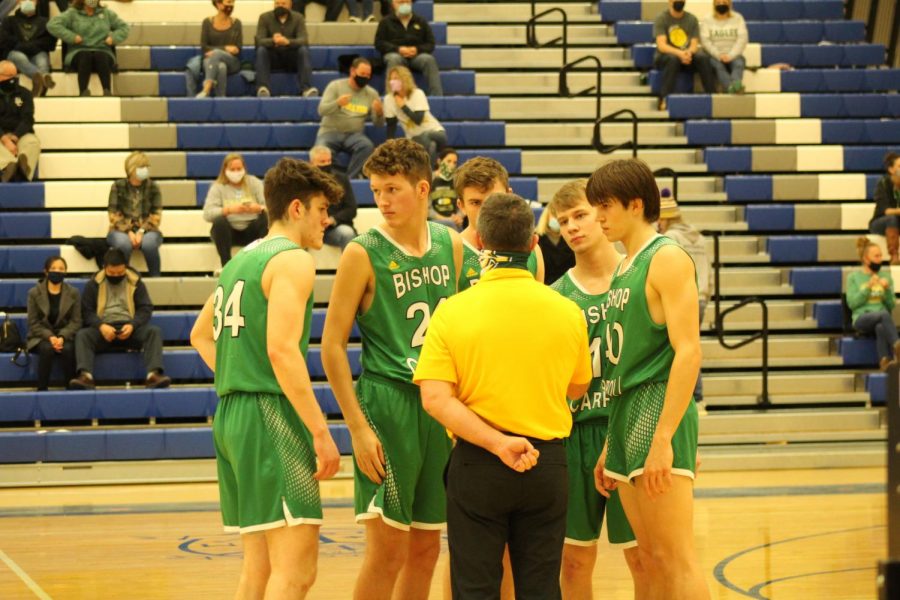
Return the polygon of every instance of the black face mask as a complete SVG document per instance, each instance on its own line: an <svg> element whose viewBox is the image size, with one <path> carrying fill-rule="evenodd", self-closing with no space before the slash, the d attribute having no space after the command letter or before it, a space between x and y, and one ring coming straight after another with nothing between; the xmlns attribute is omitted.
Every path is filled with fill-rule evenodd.
<svg viewBox="0 0 900 600"><path fill-rule="evenodd" d="M878 273L883 265L880 263L869 263L868 268L874 273Z"/></svg>
<svg viewBox="0 0 900 600"><path fill-rule="evenodd" d="M327 164L329 165L324 165L319 167L320 170L328 174L330 174L333 172L333 168L332 164Z"/></svg>
<svg viewBox="0 0 900 600"><path fill-rule="evenodd" d="M683 1L675 1L672 6L676 13L677 12L681 12L684 10L685 2Z"/></svg>
<svg viewBox="0 0 900 600"><path fill-rule="evenodd" d="M106 280L112 285L117 285L121 283L125 278L125 275L113 276L107 274L106 276Z"/></svg>
<svg viewBox="0 0 900 600"><path fill-rule="evenodd" d="M18 77L13 77L13 78L0 82L0 91L9 94L16 90L18 86Z"/></svg>
<svg viewBox="0 0 900 600"><path fill-rule="evenodd" d="M224 14L230 16L233 12L234 8L233 4L229 6L223 6L222 10Z"/></svg>
<svg viewBox="0 0 900 600"><path fill-rule="evenodd" d="M65 272L52 271L47 273L47 280L54 284L59 284L63 282L65 278Z"/></svg>
<svg viewBox="0 0 900 600"><path fill-rule="evenodd" d="M729 9L728 5L720 4L714 6L717 13L724 15L728 13Z"/></svg>
<svg viewBox="0 0 900 600"><path fill-rule="evenodd" d="M283 7L279 6L274 9L274 13L275 17L280 19L288 16L290 12L289 10Z"/></svg>
<svg viewBox="0 0 900 600"><path fill-rule="evenodd" d="M370 77L366 77L358 75L353 78L356 85L360 88L364 88L368 84L371 79Z"/></svg>

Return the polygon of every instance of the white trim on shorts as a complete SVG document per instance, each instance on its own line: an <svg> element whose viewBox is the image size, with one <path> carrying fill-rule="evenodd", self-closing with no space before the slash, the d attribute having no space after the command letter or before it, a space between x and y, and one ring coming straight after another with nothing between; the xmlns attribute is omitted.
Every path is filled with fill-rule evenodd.
<svg viewBox="0 0 900 600"><path fill-rule="evenodd" d="M245 527L233 526L224 526L225 533L240 533L241 535L260 532L287 526L288 527L300 525L323 525L323 519L310 518L304 517L295 518L291 513L283 497L282 498L282 506L284 514L284 518L272 522Z"/></svg>
<svg viewBox="0 0 900 600"><path fill-rule="evenodd" d="M566 537L564 539L564 544L582 547L592 547L596 546L599 542L599 538L590 541L576 540L572 538Z"/></svg>
<svg viewBox="0 0 900 600"><path fill-rule="evenodd" d="M640 467L630 473L628 477L618 473L608 470L604 468L604 475L632 486L633 479L644 473L644 467ZM673 468L671 471L672 474L686 477L692 480L695 480L695 473L688 469Z"/></svg>
<svg viewBox="0 0 900 600"><path fill-rule="evenodd" d="M638 543L636 539L631 541L621 543L617 543L609 542L609 544L612 548L625 550L628 549L638 547Z"/></svg>
<svg viewBox="0 0 900 600"><path fill-rule="evenodd" d="M408 532L411 526L386 517L383 513L383 509L375 505L375 498L373 497L366 511L355 516L355 520L358 524L362 521L377 518L381 518L385 524L400 530Z"/></svg>
<svg viewBox="0 0 900 600"><path fill-rule="evenodd" d="M446 522L438 523L427 523L417 522L413 521L409 527L416 529L429 531L434 530L441 530L446 524Z"/></svg>

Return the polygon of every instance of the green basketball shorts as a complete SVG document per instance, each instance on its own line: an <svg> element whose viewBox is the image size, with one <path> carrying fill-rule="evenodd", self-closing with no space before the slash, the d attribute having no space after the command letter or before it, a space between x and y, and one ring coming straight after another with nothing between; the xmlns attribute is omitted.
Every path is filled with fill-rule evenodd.
<svg viewBox="0 0 900 600"><path fill-rule="evenodd" d="M605 511L607 523L607 537L611 545L626 547L636 546L636 539L627 519L617 491L613 491L609 501L596 490L593 472L597 461L602 451L606 437L608 421L604 418L574 424L569 438L565 440L568 461L569 495L565 543L582 546L596 545L600 535L603 517Z"/></svg>
<svg viewBox="0 0 900 600"><path fill-rule="evenodd" d="M322 523L322 510L318 481L314 479L316 459L311 435L286 397L282 395L238 392L221 399L216 410L213 426L214 443L216 451L220 501L225 531L245 534L285 526L304 524L318 525Z"/></svg>
<svg viewBox="0 0 900 600"><path fill-rule="evenodd" d="M444 428L425 412L420 399L419 388L414 385L363 373L357 384L356 391L360 406L370 425L382 444L386 463L386 475L381 484L375 484L362 472L354 461L355 492L354 496L357 521L380 517L387 524L400 529L440 529L446 521L446 498L443 475L451 449L451 441Z"/></svg>
<svg viewBox="0 0 900 600"><path fill-rule="evenodd" d="M608 437L608 448L605 475L627 483L643 473L644 466L663 406L667 382L651 382L639 386L612 400ZM673 458L672 474L694 478L696 469L696 459L698 440L698 414L695 403L692 399L672 439Z"/></svg>

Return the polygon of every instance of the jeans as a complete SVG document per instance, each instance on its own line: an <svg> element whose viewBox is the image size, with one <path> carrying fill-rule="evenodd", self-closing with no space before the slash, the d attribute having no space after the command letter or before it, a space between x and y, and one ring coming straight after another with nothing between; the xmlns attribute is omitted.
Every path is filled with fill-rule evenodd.
<svg viewBox="0 0 900 600"><path fill-rule="evenodd" d="M243 230L237 230L232 227L226 216L222 215L214 219L210 233L220 258L221 266L225 266L231 258L231 248L235 245L244 246L265 236L268 231L268 221L266 213L262 211L255 221L250 222L247 228Z"/></svg>
<svg viewBox="0 0 900 600"><path fill-rule="evenodd" d="M13 50L9 52L7 59L15 64L19 72L26 75L33 80L36 74L48 74L50 70L49 55L45 52L39 52L30 57L21 52Z"/></svg>
<svg viewBox="0 0 900 600"><path fill-rule="evenodd" d="M732 84L742 82L743 73L745 68L745 60L742 55L733 58L731 62L727 64L722 62L717 58L711 56L710 61L711 65L723 89L727 91Z"/></svg>
<svg viewBox="0 0 900 600"><path fill-rule="evenodd" d="M324 243L331 246L339 247L342 250L358 235L352 226L344 224L338 224L327 229L324 234Z"/></svg>
<svg viewBox="0 0 900 600"><path fill-rule="evenodd" d="M869 231L874 234L885 235L887 229L891 228L894 229L900 229L900 217L893 215L884 215L874 219L869 223Z"/></svg>
<svg viewBox="0 0 900 600"><path fill-rule="evenodd" d="M227 79L228 75L239 73L240 67L240 58L220 49L215 49L209 57L202 58L202 66L205 77L204 82L210 81L214 82L213 89L217 97L225 97L227 94Z"/></svg>
<svg viewBox="0 0 900 600"><path fill-rule="evenodd" d="M81 50L74 57L72 61L73 66L77 72L79 91L83 93L88 88L91 72L97 73L104 91L111 89L111 75L114 64L113 60L109 55L102 51L92 50Z"/></svg>
<svg viewBox="0 0 900 600"><path fill-rule="evenodd" d="M324 18L326 22L331 21L336 21L343 7L342 0L293 0L292 5L292 10L299 12L305 15L305 9L307 4L312 2L326 6L326 12Z"/></svg>
<svg viewBox="0 0 900 600"><path fill-rule="evenodd" d="M323 133L319 132L314 145L321 145L326 146L331 150L333 155L343 152L350 153L351 157L347 170L348 178L359 178L366 161L375 148L373 143L364 133L351 133L333 132Z"/></svg>
<svg viewBox="0 0 900 600"><path fill-rule="evenodd" d="M384 55L383 57L385 64L385 72L389 73L391 68L398 66L406 66L412 70L422 72L426 77L428 84L427 94L431 96L443 96L443 92L439 67L436 60L433 55L425 53L421 53L410 59L402 57L399 53L393 52Z"/></svg>
<svg viewBox="0 0 900 600"><path fill-rule="evenodd" d="M102 336L98 327L87 327L82 329L77 333L75 341L77 364L77 373L87 372L93 374L96 353L118 348L142 350L144 362L148 373L156 371L163 372L162 354L163 340L160 328L153 325L143 325L135 328L131 336L126 340L122 341L115 339L111 342L107 342Z"/></svg>
<svg viewBox="0 0 900 600"><path fill-rule="evenodd" d="M194 97L198 93L202 82L202 55L198 55L191 58L186 64L185 72L186 82L186 97Z"/></svg>
<svg viewBox="0 0 900 600"><path fill-rule="evenodd" d="M54 361L58 358L61 362L66 384L75 377L76 373L75 348L74 340L65 340L62 351L58 353L55 351L51 343L47 340L41 340L36 348L39 356L37 389L40 391L47 390L49 383Z"/></svg>
<svg viewBox="0 0 900 600"><path fill-rule="evenodd" d="M297 72L298 86L301 93L309 89L312 72L308 48L307 46L302 45L296 48L269 48L257 45L256 52L256 77L257 89L264 87L269 88L270 84L270 74L272 70L291 71Z"/></svg>
<svg viewBox="0 0 900 600"><path fill-rule="evenodd" d="M447 145L447 138L445 130L435 130L431 131L427 131L411 139L423 146L429 154L432 164L436 163L438 155Z"/></svg>
<svg viewBox="0 0 900 600"><path fill-rule="evenodd" d="M714 71L710 63L710 58L705 52L697 52L693 57L691 64L683 65L678 57L668 54L659 54L655 62L656 66L662 73L662 79L660 87L659 98L665 98L675 90L678 75L682 71L692 72L697 71L700 75L704 90L709 94L715 93L716 83Z"/></svg>
<svg viewBox="0 0 900 600"><path fill-rule="evenodd" d="M898 341L898 335L896 326L893 321L891 313L886 310L879 310L861 315L854 324L854 328L861 333L867 335L875 335L878 354L879 358L887 358L893 361L894 355L894 346Z"/></svg>
<svg viewBox="0 0 900 600"><path fill-rule="evenodd" d="M153 277L158 277L161 273L161 269L159 249L162 242L162 235L158 232L151 232L149 231L144 233L141 241L140 248L144 256L148 269L148 276ZM133 248L129 237L126 233L118 231L110 231L107 237L107 244L120 250L125 254L126 261L130 261Z"/></svg>

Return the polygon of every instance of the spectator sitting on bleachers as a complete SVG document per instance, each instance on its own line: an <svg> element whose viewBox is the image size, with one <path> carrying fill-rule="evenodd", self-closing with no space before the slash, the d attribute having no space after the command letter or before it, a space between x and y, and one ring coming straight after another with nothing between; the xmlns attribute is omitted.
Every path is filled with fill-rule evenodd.
<svg viewBox="0 0 900 600"><path fill-rule="evenodd" d="M430 106L424 92L416 86L411 71L404 66L395 66L388 69L388 89L384 99L384 109L387 127L387 138L391 140L395 135L398 122L406 137L422 145L429 154L432 164L436 161L439 154L447 145L447 136L443 127L430 111Z"/></svg>
<svg viewBox="0 0 900 600"><path fill-rule="evenodd" d="M43 278L28 292L27 303L28 330L26 347L28 351L37 351L39 355L37 391L44 391L48 389L52 369L55 357L60 359L66 384L76 376L75 347L75 337L82 325L81 302L78 290L64 281L67 270L67 262L61 256L52 256L45 261Z"/></svg>
<svg viewBox="0 0 900 600"><path fill-rule="evenodd" d="M36 6L34 0L19 0L19 9L3 21L0 31L0 58L6 58L15 64L19 72L28 76L32 83L32 96L37 97L46 95L47 89L56 86L50 74L49 54L56 45L56 39L47 31L48 18L36 14Z"/></svg>
<svg viewBox="0 0 900 600"><path fill-rule="evenodd" d="M856 243L862 265L861 269L853 271L848 278L846 288L846 302L852 313L853 328L865 335L875 335L880 369L886 370L890 362L900 357L900 339L891 314L895 305L895 294L890 269L881 270L883 257L880 247L865 237L860 237Z"/></svg>
<svg viewBox="0 0 900 600"><path fill-rule="evenodd" d="M339 6L341 1L346 2L350 15L349 20L352 22L375 22L376 20L373 14L373 10L374 4L373 0L339 0ZM382 4L387 4L387 0L382 0Z"/></svg>
<svg viewBox="0 0 900 600"><path fill-rule="evenodd" d="M0 61L0 181L5 182L21 179L32 180L40 154L40 142L34 132L34 104L32 94L18 83L16 66L11 61Z"/></svg>
<svg viewBox="0 0 900 600"><path fill-rule="evenodd" d="M539 236L538 241L544 262L544 282L549 285L553 284L570 269L575 266L575 256L573 251L563 239L560 230L560 225L557 219L545 207L535 228L535 233ZM586 180L578 180L572 185L566 183L556 194L579 194L584 195Z"/></svg>
<svg viewBox="0 0 900 600"><path fill-rule="evenodd" d="M116 58L113 47L123 42L129 34L129 26L111 10L100 5L98 0L72 0L70 7L63 13L50 19L47 27L50 33L64 42L68 47L64 60L65 67L75 69L78 74L78 83L81 96L90 96L88 87L91 73L96 72L99 77L104 96L111 96L111 76L116 64Z"/></svg>
<svg viewBox="0 0 900 600"><path fill-rule="evenodd" d="M438 155L433 174L431 192L429 198L429 220L438 222L462 232L464 228L465 216L458 206L457 200L458 196L454 186L454 177L458 162L458 153L454 148L445 147Z"/></svg>
<svg viewBox="0 0 900 600"><path fill-rule="evenodd" d="M342 6L341 0L292 0L292 10L300 13L305 16L306 5L312 2L325 6L326 10L324 18L324 21L329 22L336 21L341 12Z"/></svg>
<svg viewBox="0 0 900 600"><path fill-rule="evenodd" d="M731 93L741 93L745 90L742 81L745 64L743 53L749 37L746 24L741 14L733 10L731 0L714 0L714 14L704 19L700 26L700 36L702 47L709 56L711 64L724 91Z"/></svg>
<svg viewBox="0 0 900 600"><path fill-rule="evenodd" d="M328 209L330 223L324 234L324 243L331 246L335 246L343 250L346 246L357 234L352 222L357 215L357 202L349 179L333 165L331 150L324 146L316 146L310 149L310 163L329 174L336 179L343 189L343 196L338 203L329 205Z"/></svg>
<svg viewBox="0 0 900 600"><path fill-rule="evenodd" d="M715 78L709 57L699 46L699 24L696 16L684 10L685 0L668 0L670 6L655 19L653 31L657 50L655 60L656 67L661 71L661 81L658 104L659 110L667 110L667 97L675 88L678 75L682 70L690 72L699 71L705 92L710 94L715 92Z"/></svg>
<svg viewBox="0 0 900 600"><path fill-rule="evenodd" d="M393 0L394 14L381 20L376 31L375 47L381 54L388 72L395 66L404 66L424 74L428 83L428 94L432 96L442 96L443 92L438 63L434 57L435 38L429 23L423 18L413 13L411 0Z"/></svg>
<svg viewBox="0 0 900 600"><path fill-rule="evenodd" d="M273 69L297 72L299 90L304 97L318 96L319 90L310 84L312 72L308 47L308 37L303 14L290 10L291 0L275 0L275 7L273 11L260 14L256 36L256 73L257 95L263 97L271 96L270 74Z"/></svg>
<svg viewBox="0 0 900 600"><path fill-rule="evenodd" d="M713 284L713 272L707 250L706 238L691 225L684 222L677 202L668 188L663 188L660 194L661 198L660 211L658 226L659 232L677 242L691 257L695 266L697 281L699 301L699 321L702 327L704 320L705 311L709 301ZM703 396L702 372L698 377L693 394L701 412L705 411Z"/></svg>
<svg viewBox="0 0 900 600"><path fill-rule="evenodd" d="M211 0L217 11L216 15L204 19L201 29L201 55L188 60L186 71L187 97L194 96L204 98L214 94L224 98L227 94L227 77L239 72L241 67L240 56L243 38L241 21L231 16L235 6L235 0ZM202 77L202 89L197 93L197 85Z"/></svg>
<svg viewBox="0 0 900 600"><path fill-rule="evenodd" d="M900 155L892 152L885 155L884 164L887 173L878 181L874 193L875 208L873 216L869 224L869 232L885 236L886 244L892 265L900 264L900 210Z"/></svg>
<svg viewBox="0 0 900 600"><path fill-rule="evenodd" d="M159 187L150 177L150 160L143 152L135 151L126 158L125 165L126 177L115 181L111 187L108 204L109 222L110 229L107 238L109 246L120 249L129 262L133 249L140 249L144 256L150 277L157 277L161 273L159 249L162 242L162 235L159 229L162 215L162 199Z"/></svg>
<svg viewBox="0 0 900 600"><path fill-rule="evenodd" d="M114 349L127 349L142 350L147 373L145 384L147 388L161 388L170 386L171 379L163 373L162 350L162 333L158 327L150 324L153 307L147 288L136 271L128 269L124 254L116 248L110 248L104 258L104 269L96 273L86 284L82 296L82 317L84 326L76 335L76 345L77 377L70 381L70 387L84 390L95 389L93 374L96 353Z"/></svg>
<svg viewBox="0 0 900 600"><path fill-rule="evenodd" d="M246 174L244 158L239 153L230 153L224 158L218 177L210 187L205 200L203 214L204 219L212 224L210 235L215 245L223 267L231 259L231 249L233 245L244 246L266 235L268 230L263 183L256 176Z"/></svg>
<svg viewBox="0 0 900 600"><path fill-rule="evenodd" d="M358 178L366 161L374 149L374 144L364 133L366 118L370 117L374 124L379 126L384 124L384 110L377 91L368 85L371 79L372 67L368 59L361 57L353 59L349 72L349 78L331 81L326 88L318 106L318 113L322 120L314 145L319 146L326 146L331 149L332 153L347 152L351 154L347 172L349 178Z"/></svg>

